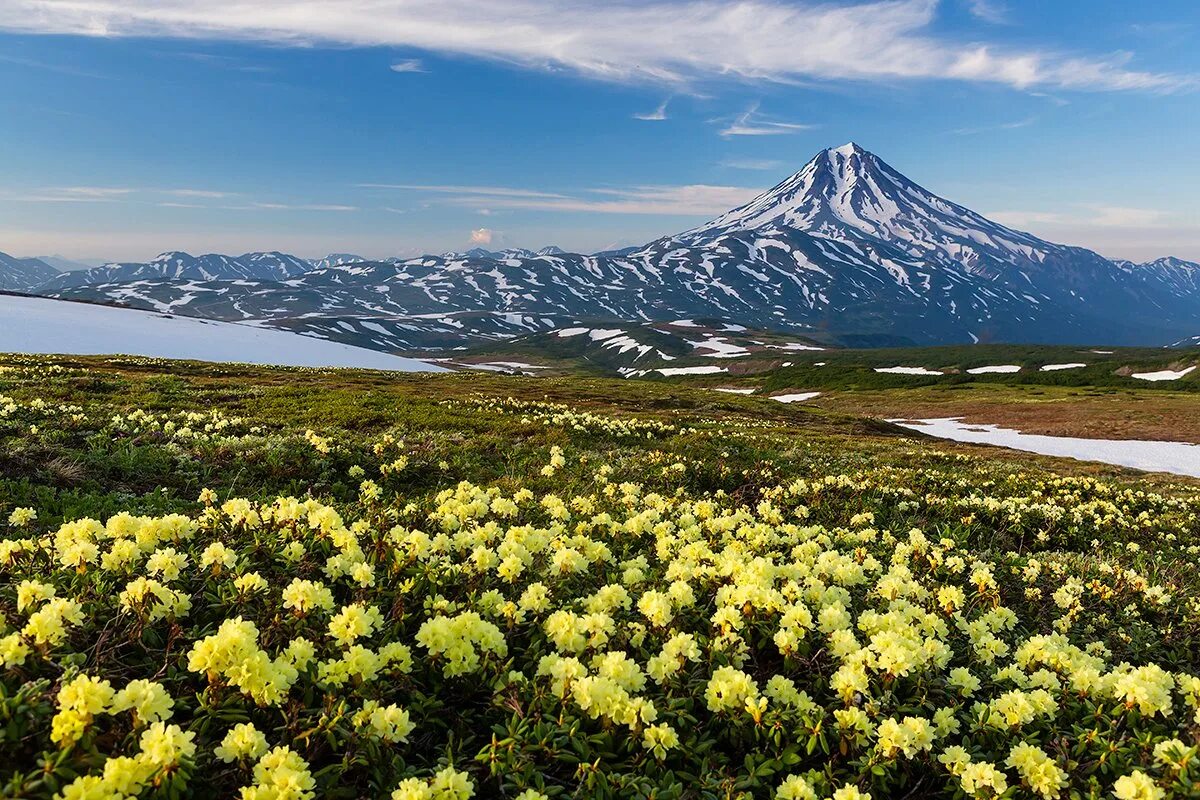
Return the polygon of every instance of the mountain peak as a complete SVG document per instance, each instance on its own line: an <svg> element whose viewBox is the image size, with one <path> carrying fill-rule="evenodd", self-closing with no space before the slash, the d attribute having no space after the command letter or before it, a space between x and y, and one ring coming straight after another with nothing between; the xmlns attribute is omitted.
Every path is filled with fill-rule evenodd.
<svg viewBox="0 0 1200 800"><path fill-rule="evenodd" d="M883 243L906 260L962 265L968 269L995 272L996 265L1040 261L1060 247L1006 227L928 191L853 141L818 153L802 169L744 205L674 239L693 246L728 235L752 233L766 236L805 235L829 241L852 243Z"/></svg>
<svg viewBox="0 0 1200 800"><path fill-rule="evenodd" d="M866 150L856 143L851 141L838 147L832 148L828 148L826 152L833 154L838 154L847 157L854 154L869 154Z"/></svg>

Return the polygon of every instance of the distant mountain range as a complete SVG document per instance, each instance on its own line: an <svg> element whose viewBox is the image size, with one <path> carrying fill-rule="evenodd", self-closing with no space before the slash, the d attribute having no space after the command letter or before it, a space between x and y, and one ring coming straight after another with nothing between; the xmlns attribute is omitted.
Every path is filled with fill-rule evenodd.
<svg viewBox="0 0 1200 800"><path fill-rule="evenodd" d="M59 273L57 269L39 258L19 258L0 252L0 290L9 291L30 291L57 277Z"/></svg>
<svg viewBox="0 0 1200 800"><path fill-rule="evenodd" d="M855 144L818 152L801 170L748 203L694 229L635 248L588 255L566 253L558 249L463 252L370 262L350 254L335 254L314 262L275 252L236 256L165 253L147 264L117 264L60 274L36 258L0 260L0 288L133 306L184 315L236 321L245 320L378 349L454 348L572 325L580 320L640 322L703 318L834 342L939 344L978 341L1163 345L1184 340L1200 331L1200 264L1167 257L1142 264L1110 260L1090 250L1052 243L1002 225L928 191Z"/></svg>

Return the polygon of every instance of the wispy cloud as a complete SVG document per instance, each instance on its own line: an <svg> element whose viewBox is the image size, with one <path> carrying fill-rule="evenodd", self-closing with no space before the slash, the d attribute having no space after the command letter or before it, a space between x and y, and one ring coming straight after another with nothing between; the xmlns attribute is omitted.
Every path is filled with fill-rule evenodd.
<svg viewBox="0 0 1200 800"><path fill-rule="evenodd" d="M561 198L565 195L519 188L460 185L413 184L361 183L355 184L355 188L390 190L421 191L425 192L503 197L507 196L545 198Z"/></svg>
<svg viewBox="0 0 1200 800"><path fill-rule="evenodd" d="M35 69L79 77L107 80L109 76L76 67L72 65L38 60L10 54L0 54L0 62Z"/></svg>
<svg viewBox="0 0 1200 800"><path fill-rule="evenodd" d="M114 202L136 191L135 189L122 187L80 186L46 187L30 190L19 190L13 189L5 190L2 194L11 199L23 202L48 203Z"/></svg>
<svg viewBox="0 0 1200 800"><path fill-rule="evenodd" d="M662 121L667 119L666 110L671 98L664 100L654 111L645 113L634 113L633 118L646 121Z"/></svg>
<svg viewBox="0 0 1200 800"><path fill-rule="evenodd" d="M1089 206L1094 215L1091 222L1098 226L1138 228L1165 227L1171 224L1175 218L1174 214L1158 209L1113 206L1098 204L1094 204Z"/></svg>
<svg viewBox="0 0 1200 800"><path fill-rule="evenodd" d="M273 68L262 64L250 63L240 58L234 56L197 51L171 51L157 51L155 55L169 59L180 59L195 62L233 71L249 73L265 73L274 72Z"/></svg>
<svg viewBox="0 0 1200 800"><path fill-rule="evenodd" d="M91 198L111 198L123 196L133 193L135 189L124 187L75 186L60 187L49 190L68 196Z"/></svg>
<svg viewBox="0 0 1200 800"><path fill-rule="evenodd" d="M1089 203L1075 205L1071 209L1059 211L1003 211L993 212L987 216L1008 225L1018 227L1029 225L1076 226L1102 228L1133 228L1138 229L1161 228L1185 224L1187 220L1175 212L1152 208L1115 206Z"/></svg>
<svg viewBox="0 0 1200 800"><path fill-rule="evenodd" d="M1200 261L1200 225L1194 217L1177 211L1158 208L1116 206L1103 204L1076 204L1052 211L1036 210L1010 210L987 213L988 217L1009 226L1030 231L1049 240L1084 246L1111 257L1146 260L1172 254Z"/></svg>
<svg viewBox="0 0 1200 800"><path fill-rule="evenodd" d="M975 127L965 127L953 129L948 132L955 135L974 135L987 132L1018 129L1028 127L1034 125L1038 119L1035 115L1023 119L991 125L987 125Z"/></svg>
<svg viewBox="0 0 1200 800"><path fill-rule="evenodd" d="M1006 24L1010 21L1008 8L998 0L966 0L969 12L978 19L993 24Z"/></svg>
<svg viewBox="0 0 1200 800"><path fill-rule="evenodd" d="M762 189L730 186L695 184L672 186L639 186L624 188L594 188L568 196L562 195L546 196L514 190L506 195L459 195L446 198L444 202L478 211L490 213L496 209L544 211L552 212L679 216L691 216L721 213L756 196Z"/></svg>
<svg viewBox="0 0 1200 800"><path fill-rule="evenodd" d="M186 197L216 199L225 198L230 196L235 193L210 190L183 188L164 190L164 193L175 196Z"/></svg>
<svg viewBox="0 0 1200 800"><path fill-rule="evenodd" d="M769 159L735 159L726 159L719 162L719 166L734 169L765 171L766 170L775 170L783 167L783 162L779 160Z"/></svg>
<svg viewBox="0 0 1200 800"><path fill-rule="evenodd" d="M360 210L357 206L334 204L295 204L264 202L254 202L248 206L229 207L239 210L245 208L249 209L303 211L346 212L351 212Z"/></svg>
<svg viewBox="0 0 1200 800"><path fill-rule="evenodd" d="M339 212L360 210L358 206L344 204L265 200L256 200L244 197L238 192L191 188L117 187L105 186L66 186L62 187L46 187L30 190L6 189L0 192L0 196L15 201L45 203L105 203L122 202L169 208L249 211L254 210L334 211ZM215 201L209 204L200 201ZM168 200L163 198L181 198Z"/></svg>
<svg viewBox="0 0 1200 800"><path fill-rule="evenodd" d="M407 59L393 63L390 67L391 71L399 73L424 73L428 71L421 60L413 58L414 59Z"/></svg>
<svg viewBox="0 0 1200 800"><path fill-rule="evenodd" d="M448 54L493 59L535 68L564 68L592 78L684 84L700 79L894 81L898 79L946 79L1003 84L1024 89L1041 86L1072 89L1170 91L1197 85L1196 76L1132 68L1130 55L1067 55L1053 49L1020 47L961 39L936 27L937 0L889 0L825 2L810 0L644 0L638 3L581 3L574 0L418 0L384 3L374 0L62 0L8 0L0 5L0 29L23 33L256 40L289 45L318 44L407 47ZM797 31L803 32L803 46L797 46Z"/></svg>
<svg viewBox="0 0 1200 800"><path fill-rule="evenodd" d="M1046 100L1055 105L1061 107L1070 105L1070 101L1052 94L1043 92L1029 92L1030 96Z"/></svg>
<svg viewBox="0 0 1200 800"><path fill-rule="evenodd" d="M793 134L816 127L810 124L774 121L763 116L758 113L759 104L755 103L743 113L733 118L719 133L722 137L737 136L759 136Z"/></svg>

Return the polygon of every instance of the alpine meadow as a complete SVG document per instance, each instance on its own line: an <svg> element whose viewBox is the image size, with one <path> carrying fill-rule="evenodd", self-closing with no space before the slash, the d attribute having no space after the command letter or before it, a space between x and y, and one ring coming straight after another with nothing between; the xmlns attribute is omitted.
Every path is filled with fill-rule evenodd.
<svg viewBox="0 0 1200 800"><path fill-rule="evenodd" d="M26 800L1200 800L1200 209L1196 206L1200 20L1190 0L1135 6L1115 0L644 0L601 4L545 0L0 0L0 96L14 124L0 127L0 724L0 799Z"/></svg>

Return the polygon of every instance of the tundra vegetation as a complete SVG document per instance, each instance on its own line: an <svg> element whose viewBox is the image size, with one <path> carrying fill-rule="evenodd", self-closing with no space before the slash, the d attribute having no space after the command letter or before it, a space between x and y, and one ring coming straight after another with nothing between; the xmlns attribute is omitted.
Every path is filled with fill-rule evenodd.
<svg viewBox="0 0 1200 800"><path fill-rule="evenodd" d="M1200 577L1200 494L1196 483L934 442L858 417L658 382L270 369L119 358L5 358L0 377L0 796L24 798L437 798L893 798L1100 797L1133 800L1200 796Z"/></svg>

